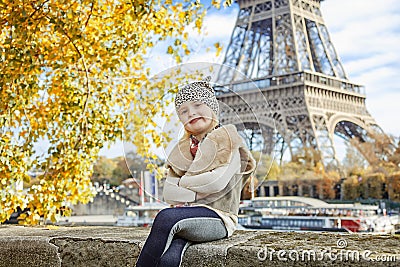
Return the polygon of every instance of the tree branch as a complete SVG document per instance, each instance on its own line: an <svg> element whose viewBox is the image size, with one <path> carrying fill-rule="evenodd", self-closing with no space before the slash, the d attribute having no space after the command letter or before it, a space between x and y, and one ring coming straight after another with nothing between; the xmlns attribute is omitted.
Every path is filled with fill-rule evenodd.
<svg viewBox="0 0 400 267"><path fill-rule="evenodd" d="M90 19L93 12L94 5L94 1L92 1L91 5L91 9L88 17L85 23L85 28L86 28L88 24Z"/></svg>

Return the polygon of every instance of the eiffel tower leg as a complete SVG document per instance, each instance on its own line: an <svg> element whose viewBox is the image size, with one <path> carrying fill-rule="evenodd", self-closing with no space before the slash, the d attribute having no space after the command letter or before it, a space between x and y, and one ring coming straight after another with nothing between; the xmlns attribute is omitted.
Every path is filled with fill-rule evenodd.
<svg viewBox="0 0 400 267"><path fill-rule="evenodd" d="M265 154L270 155L273 153L274 149L274 145L275 143L274 141L276 138L275 134L276 136L275 130L267 126L264 126L263 124L262 128L262 132L261 132L263 140L264 140L263 144L262 153Z"/></svg>
<svg viewBox="0 0 400 267"><path fill-rule="evenodd" d="M353 145L364 158L371 164L373 164L380 160L385 160L387 156L392 154L395 150L395 146L392 141L374 121L370 120L364 121L360 119L354 119L351 121L345 120L341 121L335 125L334 132L348 142Z"/></svg>
<svg viewBox="0 0 400 267"><path fill-rule="evenodd" d="M293 133L293 137L291 143L292 156L293 155L299 155L303 154L302 149L313 145L310 142L310 135L309 130L310 126L308 118L302 115L299 115L295 116L287 117L288 125L290 122L290 127Z"/></svg>
<svg viewBox="0 0 400 267"><path fill-rule="evenodd" d="M320 153L320 159L325 167L332 168L340 171L340 165L339 161L337 157L335 146L334 147L333 132L328 127L327 120L327 116L320 114L311 114L312 121L311 119L312 126L314 130L316 143L318 149Z"/></svg>

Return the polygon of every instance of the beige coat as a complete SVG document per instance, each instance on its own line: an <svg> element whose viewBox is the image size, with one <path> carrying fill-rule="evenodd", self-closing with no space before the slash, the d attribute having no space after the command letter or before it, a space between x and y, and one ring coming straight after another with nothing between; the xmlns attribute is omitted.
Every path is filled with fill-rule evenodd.
<svg viewBox="0 0 400 267"><path fill-rule="evenodd" d="M200 144L194 160L190 152L190 138L183 139L174 147L169 156L167 162L167 167L169 171L166 183L164 190L164 197L167 202L175 204L179 202L190 202L194 204L203 204L215 209L234 215L238 214L240 195L243 183L255 169L255 161L243 142L234 125L225 125L210 132Z"/></svg>

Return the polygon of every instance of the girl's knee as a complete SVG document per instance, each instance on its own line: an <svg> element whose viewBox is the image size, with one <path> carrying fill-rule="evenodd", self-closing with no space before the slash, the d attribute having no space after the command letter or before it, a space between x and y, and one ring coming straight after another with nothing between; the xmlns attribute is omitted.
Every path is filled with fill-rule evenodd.
<svg viewBox="0 0 400 267"><path fill-rule="evenodd" d="M154 224L159 223L167 223L173 221L175 218L176 220L175 209L173 208L165 208L158 212L157 216L155 217Z"/></svg>

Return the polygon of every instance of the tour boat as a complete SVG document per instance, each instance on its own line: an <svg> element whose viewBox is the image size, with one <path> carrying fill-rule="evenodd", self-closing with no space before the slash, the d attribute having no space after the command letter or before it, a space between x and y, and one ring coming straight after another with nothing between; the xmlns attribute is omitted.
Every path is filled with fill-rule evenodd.
<svg viewBox="0 0 400 267"><path fill-rule="evenodd" d="M305 231L356 232L392 232L394 229L389 217L385 215L378 205L365 205L357 203L351 204L331 204L321 200L307 197L289 196L276 197L256 197L251 200L243 201L240 206L239 213L239 224L246 229L265 229L282 230Z"/></svg>

